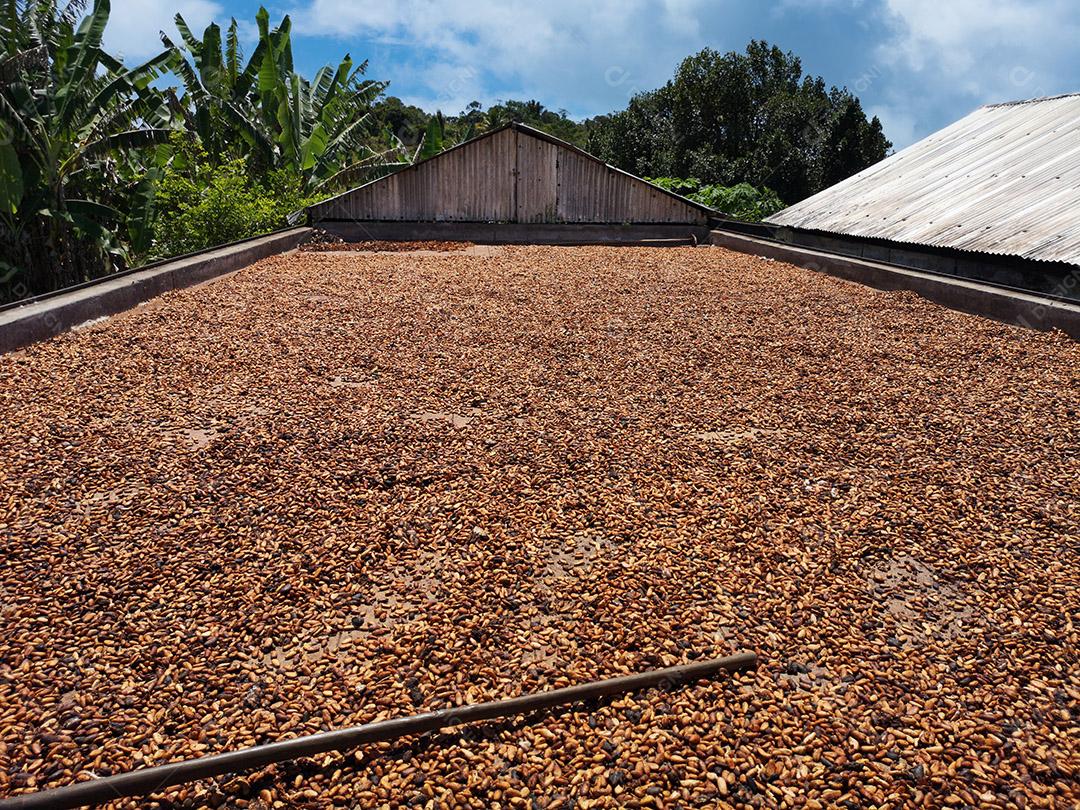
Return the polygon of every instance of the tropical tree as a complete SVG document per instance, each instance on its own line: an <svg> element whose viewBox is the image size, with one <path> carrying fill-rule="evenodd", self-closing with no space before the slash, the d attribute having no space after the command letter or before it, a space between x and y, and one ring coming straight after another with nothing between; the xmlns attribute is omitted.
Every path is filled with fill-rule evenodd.
<svg viewBox="0 0 1080 810"><path fill-rule="evenodd" d="M220 27L215 22L207 26L201 40L195 37L182 15L177 13L174 19L184 45L183 51L163 32L162 41L175 55L173 70L183 83L185 103L182 108L187 129L196 134L206 152L224 160L245 156L258 141L255 112L250 99L266 47L262 40L244 67L236 19L232 18L223 43ZM288 17L281 28L274 31L275 38L288 36Z"/></svg>
<svg viewBox="0 0 1080 810"><path fill-rule="evenodd" d="M417 106L407 104L395 96L383 96L373 105L372 114L375 118L378 138L388 132L404 144L415 146L423 137L431 115Z"/></svg>
<svg viewBox="0 0 1080 810"><path fill-rule="evenodd" d="M6 0L0 25L0 172L0 279L5 285L5 297L21 297L82 281L128 265L133 253L149 241L154 172L164 156L157 147L167 141L174 119L169 96L150 84L171 64L172 54L167 50L131 69L102 49L102 37L110 12L109 0L95 0L92 11L79 22L84 7L77 0L62 7L54 0L24 3Z"/></svg>
<svg viewBox="0 0 1080 810"><path fill-rule="evenodd" d="M399 98L389 96L379 100L373 107L372 113L378 124L379 131L393 135L387 142L395 146L422 147L418 156L431 154L510 123L523 123L583 147L587 139L587 123L571 120L565 110L551 111L538 101L504 100L485 109L479 101L470 102L465 109L455 116L445 116L440 112L430 114L417 107L403 103Z"/></svg>
<svg viewBox="0 0 1080 810"><path fill-rule="evenodd" d="M448 119L438 110L434 115L430 116L427 125L415 150L409 155L403 143L396 141L397 148L395 151L405 163L412 163L435 156L449 148L472 138L476 135L476 128L471 122L457 127L454 119Z"/></svg>
<svg viewBox="0 0 1080 810"><path fill-rule="evenodd" d="M743 52L720 53L707 48L683 61L672 80L658 90L637 95L623 111L588 122L588 149L602 158L637 174L700 178L705 183L732 187L744 182L773 189L784 201L797 201L885 157L891 147L877 118L868 120L858 100L847 89L827 87L823 79L805 75L797 56L756 40Z"/></svg>
<svg viewBox="0 0 1080 810"><path fill-rule="evenodd" d="M835 118L835 125L830 128L822 143L822 186L831 186L882 159L880 144L884 139L878 118L868 121L859 100L852 96L841 96L834 101L838 111Z"/></svg>
<svg viewBox="0 0 1080 810"><path fill-rule="evenodd" d="M271 29L267 10L261 7L256 16L260 42L244 67L234 18L223 42L219 26L208 25L201 40L195 37L180 14L175 17L184 45L183 52L163 33L163 41L177 56L176 72L183 82L189 123L209 152L225 159L239 156L249 158L255 171L286 170L302 178L305 189L322 191L364 175L386 170L384 156L369 147L374 124L371 107L387 83L365 79L366 61L356 66L347 54L336 67L323 66L310 81L294 70L291 42L291 22L287 14L279 25Z"/></svg>
<svg viewBox="0 0 1080 810"><path fill-rule="evenodd" d="M173 151L169 163L157 184L154 253L162 257L191 252L271 231L287 224L291 215L317 200L305 195L296 176L282 170L274 170L262 175L254 175L243 159L212 162L199 141L188 133L176 133L172 140Z"/></svg>
<svg viewBox="0 0 1080 810"><path fill-rule="evenodd" d="M548 109L540 102L535 100L524 101L514 100L506 100L491 106L483 115L483 121L476 126L479 131L494 129L509 123L522 123L579 146L584 146L587 139L587 130L585 125L570 119L566 110L555 111ZM468 117L468 110L461 116Z"/></svg>

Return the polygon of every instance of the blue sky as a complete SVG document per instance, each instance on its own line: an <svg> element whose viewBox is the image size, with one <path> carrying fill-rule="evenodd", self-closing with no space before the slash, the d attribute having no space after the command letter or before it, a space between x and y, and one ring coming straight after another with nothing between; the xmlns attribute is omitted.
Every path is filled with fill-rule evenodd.
<svg viewBox="0 0 1080 810"><path fill-rule="evenodd" d="M474 98L486 104L505 98L534 99L579 118L620 109L634 91L653 89L670 78L680 59L705 47L740 51L751 38L762 38L800 55L807 71L854 90L869 111L880 116L894 145L901 148L966 114L980 104L1080 90L1080 4L1072 0L622 0L508 0L499 3L470 0L287 0L266 3L275 24L285 12L292 16L298 65L306 74L350 51L355 60L370 59L369 77L391 80L390 92L427 109L456 113ZM236 15L251 38L258 3L247 0L114 0L106 44L130 60L150 54L159 45L157 30L173 32L172 15L179 9L194 29Z"/></svg>

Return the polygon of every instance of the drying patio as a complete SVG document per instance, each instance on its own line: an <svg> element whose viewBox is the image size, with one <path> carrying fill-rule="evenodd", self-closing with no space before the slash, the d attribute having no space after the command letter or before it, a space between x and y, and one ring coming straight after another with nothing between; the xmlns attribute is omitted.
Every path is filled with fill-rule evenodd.
<svg viewBox="0 0 1080 810"><path fill-rule="evenodd" d="M1080 556L1080 346L1061 335L1037 333L942 309L907 293L885 293L718 248L507 248L409 253L304 252L278 256L201 287L172 292L136 310L0 359L0 796L357 723L506 696L749 649L762 658L757 671L515 721L333 755L163 792L161 805L575 807L802 806L1075 806L1080 799Z"/></svg>

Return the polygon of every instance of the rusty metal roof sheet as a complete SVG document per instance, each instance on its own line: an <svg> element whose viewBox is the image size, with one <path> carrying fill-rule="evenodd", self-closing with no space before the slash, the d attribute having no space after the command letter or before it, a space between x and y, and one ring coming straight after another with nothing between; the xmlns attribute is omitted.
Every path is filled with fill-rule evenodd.
<svg viewBox="0 0 1080 810"><path fill-rule="evenodd" d="M766 222L795 228L1041 260L1080 263L1080 94L984 106L957 122L845 180L768 218Z"/></svg>

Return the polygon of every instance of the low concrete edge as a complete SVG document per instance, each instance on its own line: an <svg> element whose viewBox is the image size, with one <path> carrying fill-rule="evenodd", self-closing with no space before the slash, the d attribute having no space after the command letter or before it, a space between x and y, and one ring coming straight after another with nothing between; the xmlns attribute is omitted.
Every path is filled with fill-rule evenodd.
<svg viewBox="0 0 1080 810"><path fill-rule="evenodd" d="M708 227L689 224L658 223L654 224L527 223L479 223L450 221L434 222L415 222L333 221L323 220L313 225L347 241L386 240L414 241L422 240L466 241L484 244L591 245L640 245L678 238L685 243L705 242L709 235Z"/></svg>
<svg viewBox="0 0 1080 810"><path fill-rule="evenodd" d="M883 290L910 290L931 301L952 309L1027 328L1045 331L1058 329L1080 341L1080 306L1031 293L1008 290L960 278L948 278L911 269L793 246L725 231L713 230L710 236L711 244L741 252L778 260Z"/></svg>
<svg viewBox="0 0 1080 810"><path fill-rule="evenodd" d="M195 285L247 266L263 258L295 249L312 230L307 227L298 227L257 238L222 246L117 277L104 277L96 283L19 307L0 312L0 353L8 352L35 342L53 337L81 324L128 310L167 291Z"/></svg>

